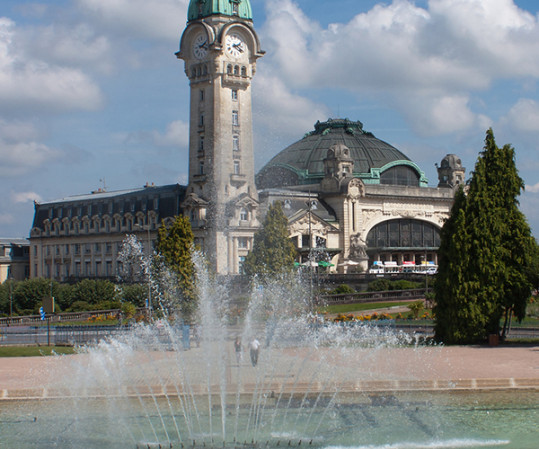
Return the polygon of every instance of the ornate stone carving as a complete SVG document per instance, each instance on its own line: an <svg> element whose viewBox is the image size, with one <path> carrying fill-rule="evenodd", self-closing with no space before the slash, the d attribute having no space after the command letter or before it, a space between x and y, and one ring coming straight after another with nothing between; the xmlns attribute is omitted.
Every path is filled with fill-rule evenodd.
<svg viewBox="0 0 539 449"><path fill-rule="evenodd" d="M367 246L366 242L361 237L359 233L351 236L350 245L350 259L361 260L368 259L367 252L366 253Z"/></svg>

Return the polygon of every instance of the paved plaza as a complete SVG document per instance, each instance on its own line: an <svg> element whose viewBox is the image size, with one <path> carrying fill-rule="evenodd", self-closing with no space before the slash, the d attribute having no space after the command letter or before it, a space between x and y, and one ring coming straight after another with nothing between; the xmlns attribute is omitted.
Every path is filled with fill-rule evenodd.
<svg viewBox="0 0 539 449"><path fill-rule="evenodd" d="M106 369L115 370L116 381L127 389L136 388L137 394L147 387L154 395L178 391L178 385L185 385L185 378L189 378L189 387L203 394L211 383L211 389L219 389L220 378L226 375L226 385L232 390L248 393L261 385L269 391L309 389L313 391L336 388L342 391L361 391L469 389L505 389L520 388L539 389L539 346L503 347L471 346L437 347L415 347L353 348L342 350L331 348L318 348L314 350L308 348L262 349L258 366L252 367L245 352L240 364L236 363L231 342L225 346L229 352L221 369L213 362L215 355L207 359L207 351L201 348L193 348L187 351L155 351L133 352L119 365L112 356L108 366L95 371L96 358L90 354L50 357L0 358L0 399L46 398L77 394L76 390L82 385L96 388L96 394L107 394L97 377L107 377ZM86 375L86 382L79 382ZM207 370L215 372L208 376Z"/></svg>

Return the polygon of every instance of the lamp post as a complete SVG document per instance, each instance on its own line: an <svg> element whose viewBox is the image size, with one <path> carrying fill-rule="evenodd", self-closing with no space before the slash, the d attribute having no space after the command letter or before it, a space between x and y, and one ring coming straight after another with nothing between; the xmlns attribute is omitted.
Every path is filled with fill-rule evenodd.
<svg viewBox="0 0 539 449"><path fill-rule="evenodd" d="M11 272L10 273L8 277L9 284L10 302L10 310L9 315L10 319L12 318L13 300L13 278Z"/></svg>

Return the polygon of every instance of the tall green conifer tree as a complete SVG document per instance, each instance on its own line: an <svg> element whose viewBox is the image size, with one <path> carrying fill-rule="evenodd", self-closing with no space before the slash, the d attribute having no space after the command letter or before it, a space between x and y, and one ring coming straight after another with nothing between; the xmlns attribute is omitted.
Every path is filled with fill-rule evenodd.
<svg viewBox="0 0 539 449"><path fill-rule="evenodd" d="M470 183L467 197L463 198L458 194L450 217L442 230L442 241L440 249L440 267L435 292L437 301L436 312L436 338L447 343L472 343L484 340L490 333L500 334L500 320L504 315L508 318L514 313L517 318L522 320L531 290L525 267L530 264L533 245L530 229L523 214L519 211L517 198L525 185L518 175L514 159L514 150L509 144L500 149L495 142L493 132L490 128L486 133L485 146L478 159Z"/></svg>
<svg viewBox="0 0 539 449"><path fill-rule="evenodd" d="M263 226L255 235L252 251L248 254L244 263L245 272L249 275L257 274L263 277L275 275L285 271L289 271L293 268L296 250L293 244L288 237L288 221L284 213L280 202L277 202L269 207Z"/></svg>
<svg viewBox="0 0 539 449"><path fill-rule="evenodd" d="M167 268L176 274L179 286L184 298L188 302L193 301L195 294L195 270L192 255L194 247L194 235L188 218L184 216L177 216L173 224L169 228L162 223L158 231L158 236L156 246L157 253L161 256Z"/></svg>

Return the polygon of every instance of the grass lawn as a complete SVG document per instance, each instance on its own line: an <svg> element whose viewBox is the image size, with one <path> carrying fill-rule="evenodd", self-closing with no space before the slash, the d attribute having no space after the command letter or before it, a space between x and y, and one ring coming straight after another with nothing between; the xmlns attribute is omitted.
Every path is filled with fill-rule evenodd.
<svg viewBox="0 0 539 449"><path fill-rule="evenodd" d="M407 307L411 302L401 302L388 302L366 303L358 303L350 304L334 305L328 306L320 310L320 312L335 313L340 313L344 314L354 312L360 312L366 310L372 310L393 307L398 306Z"/></svg>
<svg viewBox="0 0 539 449"><path fill-rule="evenodd" d="M58 346L0 346L0 357L23 357L44 356L48 356L56 354L74 354L75 352L74 347Z"/></svg>

